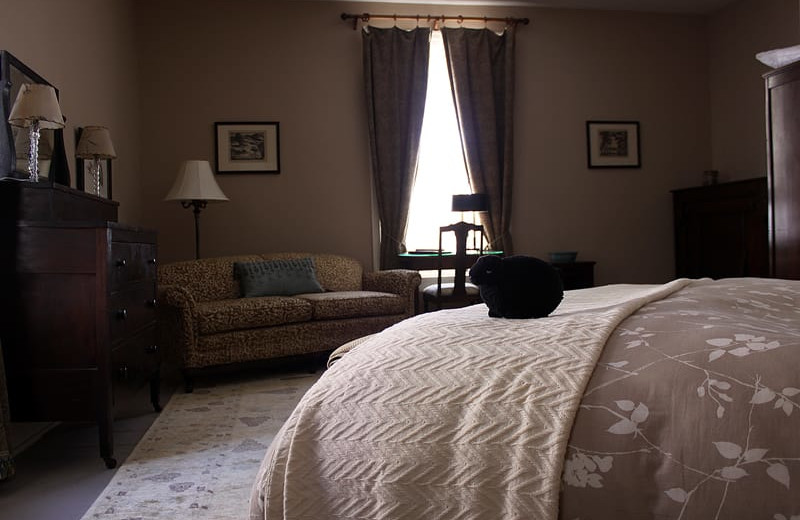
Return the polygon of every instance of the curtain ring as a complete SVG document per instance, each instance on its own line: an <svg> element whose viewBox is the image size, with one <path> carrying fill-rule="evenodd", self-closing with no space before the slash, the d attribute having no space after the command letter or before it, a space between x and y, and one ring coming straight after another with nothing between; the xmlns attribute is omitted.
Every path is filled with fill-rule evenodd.
<svg viewBox="0 0 800 520"><path fill-rule="evenodd" d="M461 25L463 24L464 19L462 15L459 15L457 21L458 24Z"/></svg>

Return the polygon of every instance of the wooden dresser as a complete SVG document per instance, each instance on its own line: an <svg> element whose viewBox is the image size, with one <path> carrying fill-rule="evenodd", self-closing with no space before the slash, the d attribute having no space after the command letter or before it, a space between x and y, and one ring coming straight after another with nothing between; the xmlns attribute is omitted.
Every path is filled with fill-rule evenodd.
<svg viewBox="0 0 800 520"><path fill-rule="evenodd" d="M769 275L767 248L767 178L761 178L682 189L673 191L676 276L692 278L710 277L715 278L755 276L764 277Z"/></svg>
<svg viewBox="0 0 800 520"><path fill-rule="evenodd" d="M800 279L800 61L765 74L766 98L767 151L769 196L769 246L770 274L775 277L789 279Z"/></svg>
<svg viewBox="0 0 800 520"><path fill-rule="evenodd" d="M140 394L139 389L148 385L150 402L159 411L159 379L160 357L155 339L156 270L157 254L156 232L117 224L117 203L62 186L2 180L0 184L0 238L2 242L2 317L0 322L12 421L61 421L94 420L99 426L100 454L109 468L114 467L112 421L131 396Z"/></svg>

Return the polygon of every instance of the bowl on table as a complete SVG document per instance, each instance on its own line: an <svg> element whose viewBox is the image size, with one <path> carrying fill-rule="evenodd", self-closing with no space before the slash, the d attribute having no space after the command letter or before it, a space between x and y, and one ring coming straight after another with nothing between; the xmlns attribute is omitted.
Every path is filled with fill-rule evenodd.
<svg viewBox="0 0 800 520"><path fill-rule="evenodd" d="M562 251L560 252L552 252L548 253L550 263L571 263L575 262L578 253L575 251Z"/></svg>

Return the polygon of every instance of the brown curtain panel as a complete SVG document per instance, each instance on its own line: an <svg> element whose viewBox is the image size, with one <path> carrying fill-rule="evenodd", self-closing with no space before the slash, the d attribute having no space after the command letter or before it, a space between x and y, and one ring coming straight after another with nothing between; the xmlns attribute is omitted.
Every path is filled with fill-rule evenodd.
<svg viewBox="0 0 800 520"><path fill-rule="evenodd" d="M380 221L380 269L396 268L398 264L397 254L405 251L404 238L407 226L410 200L416 172L421 129L424 112L427 83L430 29L422 28L406 31L398 28L382 29L369 26L363 30L363 64L368 112L371 161Z"/></svg>
<svg viewBox="0 0 800 520"><path fill-rule="evenodd" d="M501 36L487 29L443 28L442 33L466 163L472 189L476 193L486 193L489 199L489 211L482 219L492 249L505 251L508 255L513 252L510 224L512 201L513 157L514 41L514 28L508 28Z"/></svg>

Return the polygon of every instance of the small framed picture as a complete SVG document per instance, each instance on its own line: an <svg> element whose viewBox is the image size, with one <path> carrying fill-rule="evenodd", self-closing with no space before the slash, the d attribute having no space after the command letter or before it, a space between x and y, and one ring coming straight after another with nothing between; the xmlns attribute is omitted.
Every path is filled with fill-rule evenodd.
<svg viewBox="0 0 800 520"><path fill-rule="evenodd" d="M215 122L216 168L218 174L237 173L269 173L276 174L280 172L279 144L279 122Z"/></svg>
<svg viewBox="0 0 800 520"><path fill-rule="evenodd" d="M639 121L586 121L587 141L588 168L641 168L640 142Z"/></svg>

